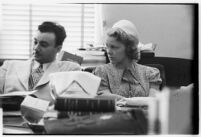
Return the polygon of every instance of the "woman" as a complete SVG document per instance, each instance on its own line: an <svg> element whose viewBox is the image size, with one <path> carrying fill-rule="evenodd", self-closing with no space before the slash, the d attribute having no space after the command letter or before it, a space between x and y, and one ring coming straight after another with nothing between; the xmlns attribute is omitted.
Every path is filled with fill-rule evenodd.
<svg viewBox="0 0 201 137"><path fill-rule="evenodd" d="M102 78L101 83L98 91L98 95L106 96L108 97L112 97L119 100L123 98L138 97L154 96L157 91L161 83L160 74L158 69L138 64L137 61L139 56L137 46L139 42L138 33L134 25L130 21L126 20L121 20L113 25L112 29L109 30L107 34L106 44L108 56L111 63L99 66L95 69L94 74Z"/></svg>

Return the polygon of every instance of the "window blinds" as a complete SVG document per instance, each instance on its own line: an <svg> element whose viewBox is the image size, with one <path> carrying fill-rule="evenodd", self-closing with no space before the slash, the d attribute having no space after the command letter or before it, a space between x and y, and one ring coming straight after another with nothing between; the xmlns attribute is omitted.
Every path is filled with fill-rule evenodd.
<svg viewBox="0 0 201 137"><path fill-rule="evenodd" d="M88 44L93 44L95 39L95 4L35 4L4 4L4 2L1 6L1 18L2 22L1 26L2 26L0 33L0 58L11 59L28 59L31 55L31 51L32 47L33 37L37 29L38 25L45 21L54 21L64 26L67 33L67 37L63 44L63 50L71 51L76 49L85 47Z"/></svg>

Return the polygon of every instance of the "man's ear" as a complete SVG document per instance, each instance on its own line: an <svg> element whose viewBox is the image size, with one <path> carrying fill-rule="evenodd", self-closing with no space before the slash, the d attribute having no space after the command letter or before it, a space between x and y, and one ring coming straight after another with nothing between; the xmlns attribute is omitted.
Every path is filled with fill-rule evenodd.
<svg viewBox="0 0 201 137"><path fill-rule="evenodd" d="M57 52L60 52L62 48L62 45L58 45L60 46L57 46Z"/></svg>

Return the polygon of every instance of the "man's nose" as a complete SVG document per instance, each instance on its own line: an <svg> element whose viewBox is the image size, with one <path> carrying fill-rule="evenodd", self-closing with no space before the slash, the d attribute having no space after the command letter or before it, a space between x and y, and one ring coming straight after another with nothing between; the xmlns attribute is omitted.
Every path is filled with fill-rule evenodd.
<svg viewBox="0 0 201 137"><path fill-rule="evenodd" d="M38 43L34 45L33 48L35 51L39 51L40 49L39 43Z"/></svg>

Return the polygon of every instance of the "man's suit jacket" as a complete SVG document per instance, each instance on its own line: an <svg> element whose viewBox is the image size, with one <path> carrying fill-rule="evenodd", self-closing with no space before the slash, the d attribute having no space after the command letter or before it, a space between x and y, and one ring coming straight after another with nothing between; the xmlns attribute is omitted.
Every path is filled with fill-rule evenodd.
<svg viewBox="0 0 201 137"><path fill-rule="evenodd" d="M5 61L1 68L0 69L0 93L7 93L15 91L28 91L28 82L31 68L31 58L30 60L24 61ZM34 89L39 90L34 94L38 97L42 99L48 100L52 100L50 93L49 80L50 82L49 75L50 73L66 71L72 71L81 70L80 66L77 64L72 62L66 61L53 61L44 73L42 77L34 88Z"/></svg>

